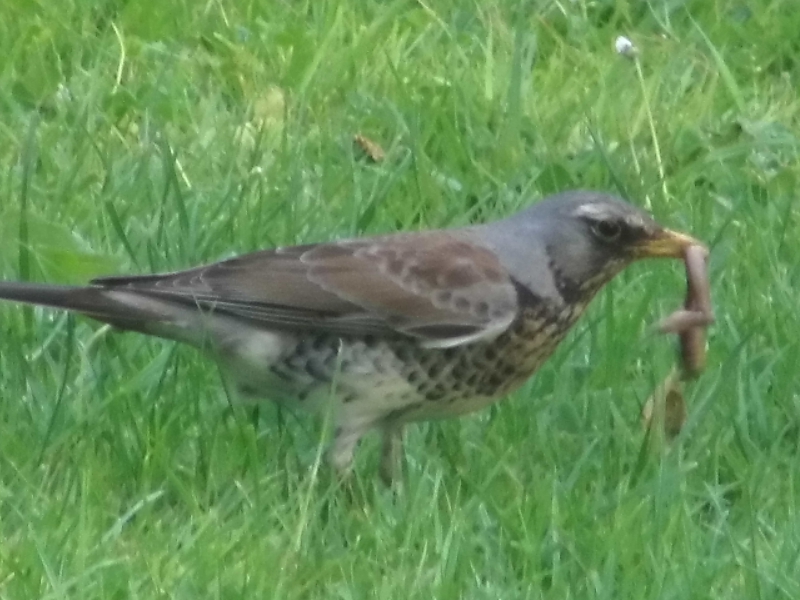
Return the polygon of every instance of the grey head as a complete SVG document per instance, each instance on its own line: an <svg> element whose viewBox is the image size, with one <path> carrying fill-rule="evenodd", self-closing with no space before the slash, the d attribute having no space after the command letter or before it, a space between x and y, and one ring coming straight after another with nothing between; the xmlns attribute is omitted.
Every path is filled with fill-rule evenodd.
<svg viewBox="0 0 800 600"><path fill-rule="evenodd" d="M494 251L513 277L537 295L569 303L586 302L606 283L634 260L651 257L681 257L686 247L695 242L691 237L663 228L645 211L613 195L591 191L571 191L551 196L506 219L477 228L484 243Z"/></svg>

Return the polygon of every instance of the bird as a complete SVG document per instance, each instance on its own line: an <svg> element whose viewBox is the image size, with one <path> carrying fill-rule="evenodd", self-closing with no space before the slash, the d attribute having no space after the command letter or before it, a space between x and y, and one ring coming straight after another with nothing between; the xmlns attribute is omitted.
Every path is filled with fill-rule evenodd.
<svg viewBox="0 0 800 600"><path fill-rule="evenodd" d="M193 345L219 363L243 399L264 399L333 416L332 438L326 451L330 465L343 479L349 477L357 444L369 430L382 435L379 476L391 486L403 469L403 430L408 423L459 416L479 410L510 394L528 380L556 349L600 289L632 262L647 258L681 258L689 247L701 244L695 238L660 225L649 213L614 195L598 191L572 190L546 197L511 216L488 223L445 229L404 232L263 250L182 271L154 274L98 277L82 287L0 280L0 299L72 311L118 328Z"/></svg>

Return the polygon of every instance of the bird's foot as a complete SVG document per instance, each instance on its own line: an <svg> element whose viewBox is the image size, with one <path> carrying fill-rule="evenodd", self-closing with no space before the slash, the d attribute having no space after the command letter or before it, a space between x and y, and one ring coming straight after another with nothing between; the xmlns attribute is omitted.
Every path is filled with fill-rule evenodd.
<svg viewBox="0 0 800 600"><path fill-rule="evenodd" d="M395 489L399 488L402 483L403 467L403 437L402 425L396 424L384 424L382 431L382 449L379 470L379 474L382 481L387 487Z"/></svg>

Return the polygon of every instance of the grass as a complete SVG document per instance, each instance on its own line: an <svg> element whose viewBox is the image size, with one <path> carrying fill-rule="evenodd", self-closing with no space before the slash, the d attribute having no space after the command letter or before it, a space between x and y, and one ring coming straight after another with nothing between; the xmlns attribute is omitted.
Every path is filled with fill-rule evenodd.
<svg viewBox="0 0 800 600"><path fill-rule="evenodd" d="M360 499L350 503L314 473L320 431L308 419L263 408L259 417L228 407L219 374L191 350L132 334L116 335L84 319L4 304L0 314L0 598L781 598L800 598L800 520L798 338L800 132L798 15L791 0L514 3L392 0L155 2L6 0L0 32L0 272L5 278L76 282L104 273L176 269L254 249L365 233L461 224L505 215L547 193L579 186L617 191L650 208L661 221L709 241L717 323L710 335L709 369L689 392L689 422L669 451L650 449L639 422L639 406L672 365L670 341L649 335L646 327L680 303L684 288L679 264L638 264L609 286L548 364L515 396L473 417L415 427L407 443L408 476L405 491L395 498L375 484L376 442L368 439L357 460ZM381 144L388 158L376 166L362 160L351 141L358 131ZM640 66L613 53L613 39L628 34L642 50Z"/></svg>

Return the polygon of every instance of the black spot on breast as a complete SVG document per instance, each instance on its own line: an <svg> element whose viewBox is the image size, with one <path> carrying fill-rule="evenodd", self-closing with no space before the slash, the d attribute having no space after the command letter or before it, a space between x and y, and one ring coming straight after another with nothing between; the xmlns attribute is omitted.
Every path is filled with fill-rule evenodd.
<svg viewBox="0 0 800 600"><path fill-rule="evenodd" d="M380 356L376 356L372 362L372 367L376 373L381 375L385 375L390 372L390 366L388 360L384 357Z"/></svg>
<svg viewBox="0 0 800 600"><path fill-rule="evenodd" d="M418 410L422 405L419 401L405 406L402 408L394 410L384 417L384 421L389 422L398 421L402 421L405 416Z"/></svg>
<svg viewBox="0 0 800 600"><path fill-rule="evenodd" d="M314 351L318 352L322 352L330 348L330 340L325 336L314 336L311 340L311 347Z"/></svg>
<svg viewBox="0 0 800 600"><path fill-rule="evenodd" d="M464 381L465 385L469 388L477 388L480 380L480 373L474 372L468 377Z"/></svg>
<svg viewBox="0 0 800 600"><path fill-rule="evenodd" d="M517 373L517 368L515 365L508 363L504 363L498 370L499 375L504 378L508 379L512 379Z"/></svg>
<svg viewBox="0 0 800 600"><path fill-rule="evenodd" d="M490 395L494 394L508 383L507 378L500 373L496 372L492 372L484 381L483 390Z"/></svg>
<svg viewBox="0 0 800 600"><path fill-rule="evenodd" d="M393 348L394 353L397 358L404 363L410 363L412 356L411 350L409 346L405 344L401 344Z"/></svg>
<svg viewBox="0 0 800 600"><path fill-rule="evenodd" d="M425 396L426 400L430 402L438 402L442 400L447 395L449 390L443 386L444 385L439 384L428 390Z"/></svg>
<svg viewBox="0 0 800 600"><path fill-rule="evenodd" d="M317 381L326 382L330 380L330 371L325 365L323 360L318 357L314 357L306 361L305 369L308 374Z"/></svg>
<svg viewBox="0 0 800 600"><path fill-rule="evenodd" d="M436 295L436 299L441 303L445 304L450 302L452 298L452 292L448 290L439 291Z"/></svg>
<svg viewBox="0 0 800 600"><path fill-rule="evenodd" d="M290 371L287 371L286 367L278 365L274 365L269 368L270 373L282 381L290 383L294 381L294 377Z"/></svg>
<svg viewBox="0 0 800 600"><path fill-rule="evenodd" d="M452 377L457 381L461 381L465 379L469 374L471 370L471 367L462 361L459 361L452 367L451 372Z"/></svg>
<svg viewBox="0 0 800 600"><path fill-rule="evenodd" d="M461 296L455 297L454 305L457 310L462 311L466 311L470 308L470 304L469 300Z"/></svg>
<svg viewBox="0 0 800 600"><path fill-rule="evenodd" d="M459 354L460 350L458 347L449 347L441 350L441 355L447 360L452 360Z"/></svg>

